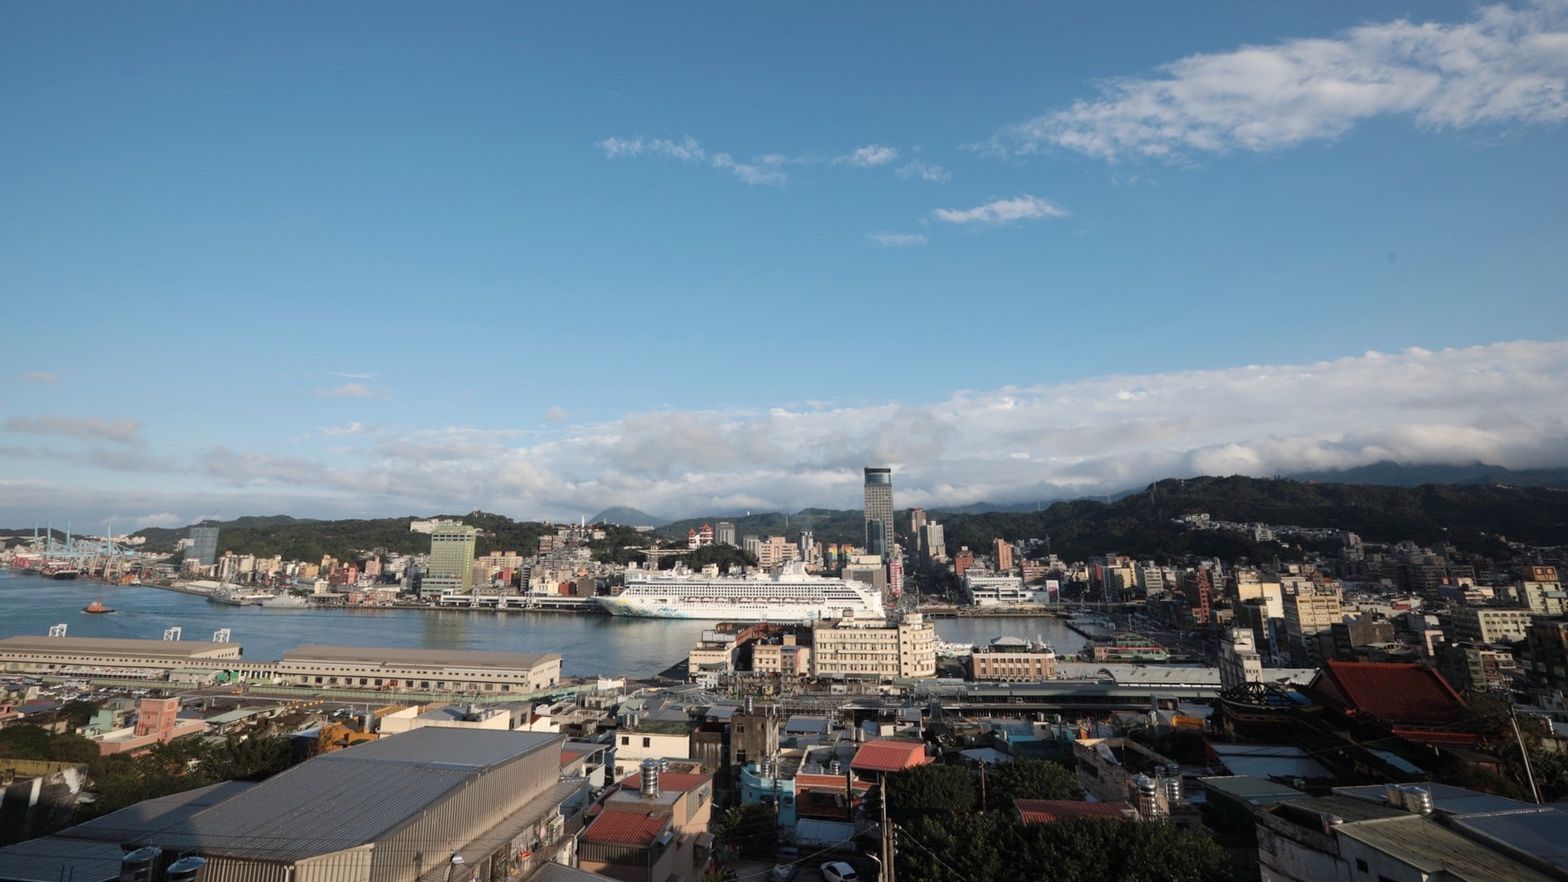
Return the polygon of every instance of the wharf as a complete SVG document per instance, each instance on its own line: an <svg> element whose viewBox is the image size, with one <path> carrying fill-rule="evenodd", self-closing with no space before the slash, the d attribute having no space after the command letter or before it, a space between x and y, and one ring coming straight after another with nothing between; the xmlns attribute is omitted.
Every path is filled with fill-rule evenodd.
<svg viewBox="0 0 1568 882"><path fill-rule="evenodd" d="M966 607L939 605L922 605L916 609L923 615L932 618L1032 618L1047 617L1066 618L1072 614L1068 611L1054 606L1035 604L1019 604L1006 606Z"/></svg>

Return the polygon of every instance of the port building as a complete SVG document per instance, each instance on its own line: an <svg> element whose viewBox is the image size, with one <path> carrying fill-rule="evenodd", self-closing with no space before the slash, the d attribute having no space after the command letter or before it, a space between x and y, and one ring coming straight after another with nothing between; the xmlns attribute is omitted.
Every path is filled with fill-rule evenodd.
<svg viewBox="0 0 1568 882"><path fill-rule="evenodd" d="M254 785L236 782L140 804L0 853L0 878L73 878L79 882L108 882L144 854L156 863L172 855L196 855L206 860L200 878L214 882L422 882L426 880L528 878L549 860L571 861L575 850L574 832L588 797L586 778L561 778L562 735L434 728L419 730L318 756ZM177 804L188 796L191 806Z"/></svg>

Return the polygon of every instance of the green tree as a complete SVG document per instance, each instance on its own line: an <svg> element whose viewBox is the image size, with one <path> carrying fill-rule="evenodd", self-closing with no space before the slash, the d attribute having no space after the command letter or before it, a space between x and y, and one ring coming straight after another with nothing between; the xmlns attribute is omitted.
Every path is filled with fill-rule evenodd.
<svg viewBox="0 0 1568 882"><path fill-rule="evenodd" d="M94 702L77 699L65 703L58 709L57 714L68 722L73 729L81 728L89 722L99 709L100 705Z"/></svg>
<svg viewBox="0 0 1568 882"><path fill-rule="evenodd" d="M925 816L900 829L897 871L900 882L952 882L956 878L1017 880L1021 882L1101 882L1111 879L1139 882L1202 882L1231 876L1228 857L1218 844L1202 834L1178 829L1167 823L1085 820L1025 825L1005 812L981 812L943 817Z"/></svg>
<svg viewBox="0 0 1568 882"><path fill-rule="evenodd" d="M1076 799L1082 795L1082 790L1073 772L1063 765L1051 761L1020 759L987 770L986 787L987 808L1010 812L1014 799Z"/></svg>
<svg viewBox="0 0 1568 882"><path fill-rule="evenodd" d="M884 796L889 817L900 824L930 815L944 816L973 810L976 800L973 778L967 769L951 766L928 764L884 776Z"/></svg>
<svg viewBox="0 0 1568 882"><path fill-rule="evenodd" d="M747 804L727 810L720 818L714 834L720 844L737 852L742 856L753 859L771 858L775 851L778 839L777 817L771 807L759 804Z"/></svg>

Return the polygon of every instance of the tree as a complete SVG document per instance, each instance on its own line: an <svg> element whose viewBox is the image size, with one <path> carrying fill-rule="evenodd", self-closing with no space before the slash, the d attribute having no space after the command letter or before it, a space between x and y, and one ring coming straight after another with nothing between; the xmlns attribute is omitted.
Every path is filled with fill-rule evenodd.
<svg viewBox="0 0 1568 882"><path fill-rule="evenodd" d="M100 705L96 703L79 699L75 699L67 702L60 707L57 712L60 717L66 720L73 730L85 726L99 710Z"/></svg>
<svg viewBox="0 0 1568 882"><path fill-rule="evenodd" d="M769 858L774 854L778 839L777 819L772 808L761 804L748 804L729 809L721 817L714 833L720 844L737 852L744 857L755 859Z"/></svg>
<svg viewBox="0 0 1568 882"><path fill-rule="evenodd" d="M975 805L975 790L972 777L968 770L959 767L928 764L886 775L884 786L884 796L889 817L898 823L906 823L914 819L930 815L942 816L971 811Z"/></svg>
<svg viewBox="0 0 1568 882"><path fill-rule="evenodd" d="M1230 877L1229 858L1216 842L1203 835L1158 822L1081 820L1025 825L1008 813L999 811L923 817L900 829L897 872L900 882L953 882L954 878L1018 880L1022 882L1101 882L1111 879L1139 882L1202 882Z"/></svg>
<svg viewBox="0 0 1568 882"><path fill-rule="evenodd" d="M1073 772L1061 764L1044 760L1021 759L988 769L986 784L987 809L1011 811L1013 799L1075 799L1081 796L1082 790Z"/></svg>

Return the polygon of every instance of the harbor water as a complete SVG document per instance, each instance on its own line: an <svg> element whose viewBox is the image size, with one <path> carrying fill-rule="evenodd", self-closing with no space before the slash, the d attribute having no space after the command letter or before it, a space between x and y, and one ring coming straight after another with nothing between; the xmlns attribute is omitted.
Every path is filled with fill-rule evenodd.
<svg viewBox="0 0 1568 882"><path fill-rule="evenodd" d="M393 609L273 609L220 605L198 596L147 586L113 586L90 580L60 581L0 569L0 637L47 634L52 625L66 623L70 636L160 639L167 628L180 626L183 640L209 641L216 630L227 628L248 659L274 659L296 645L323 644L525 652L554 652L562 655L564 675L649 677L683 658L713 621L646 619L589 614ZM1084 641L1057 618L946 618L935 621L938 638L953 643L983 643L1002 635L1047 641L1061 654L1078 650ZM85 615L81 609L99 597L114 613Z"/></svg>

